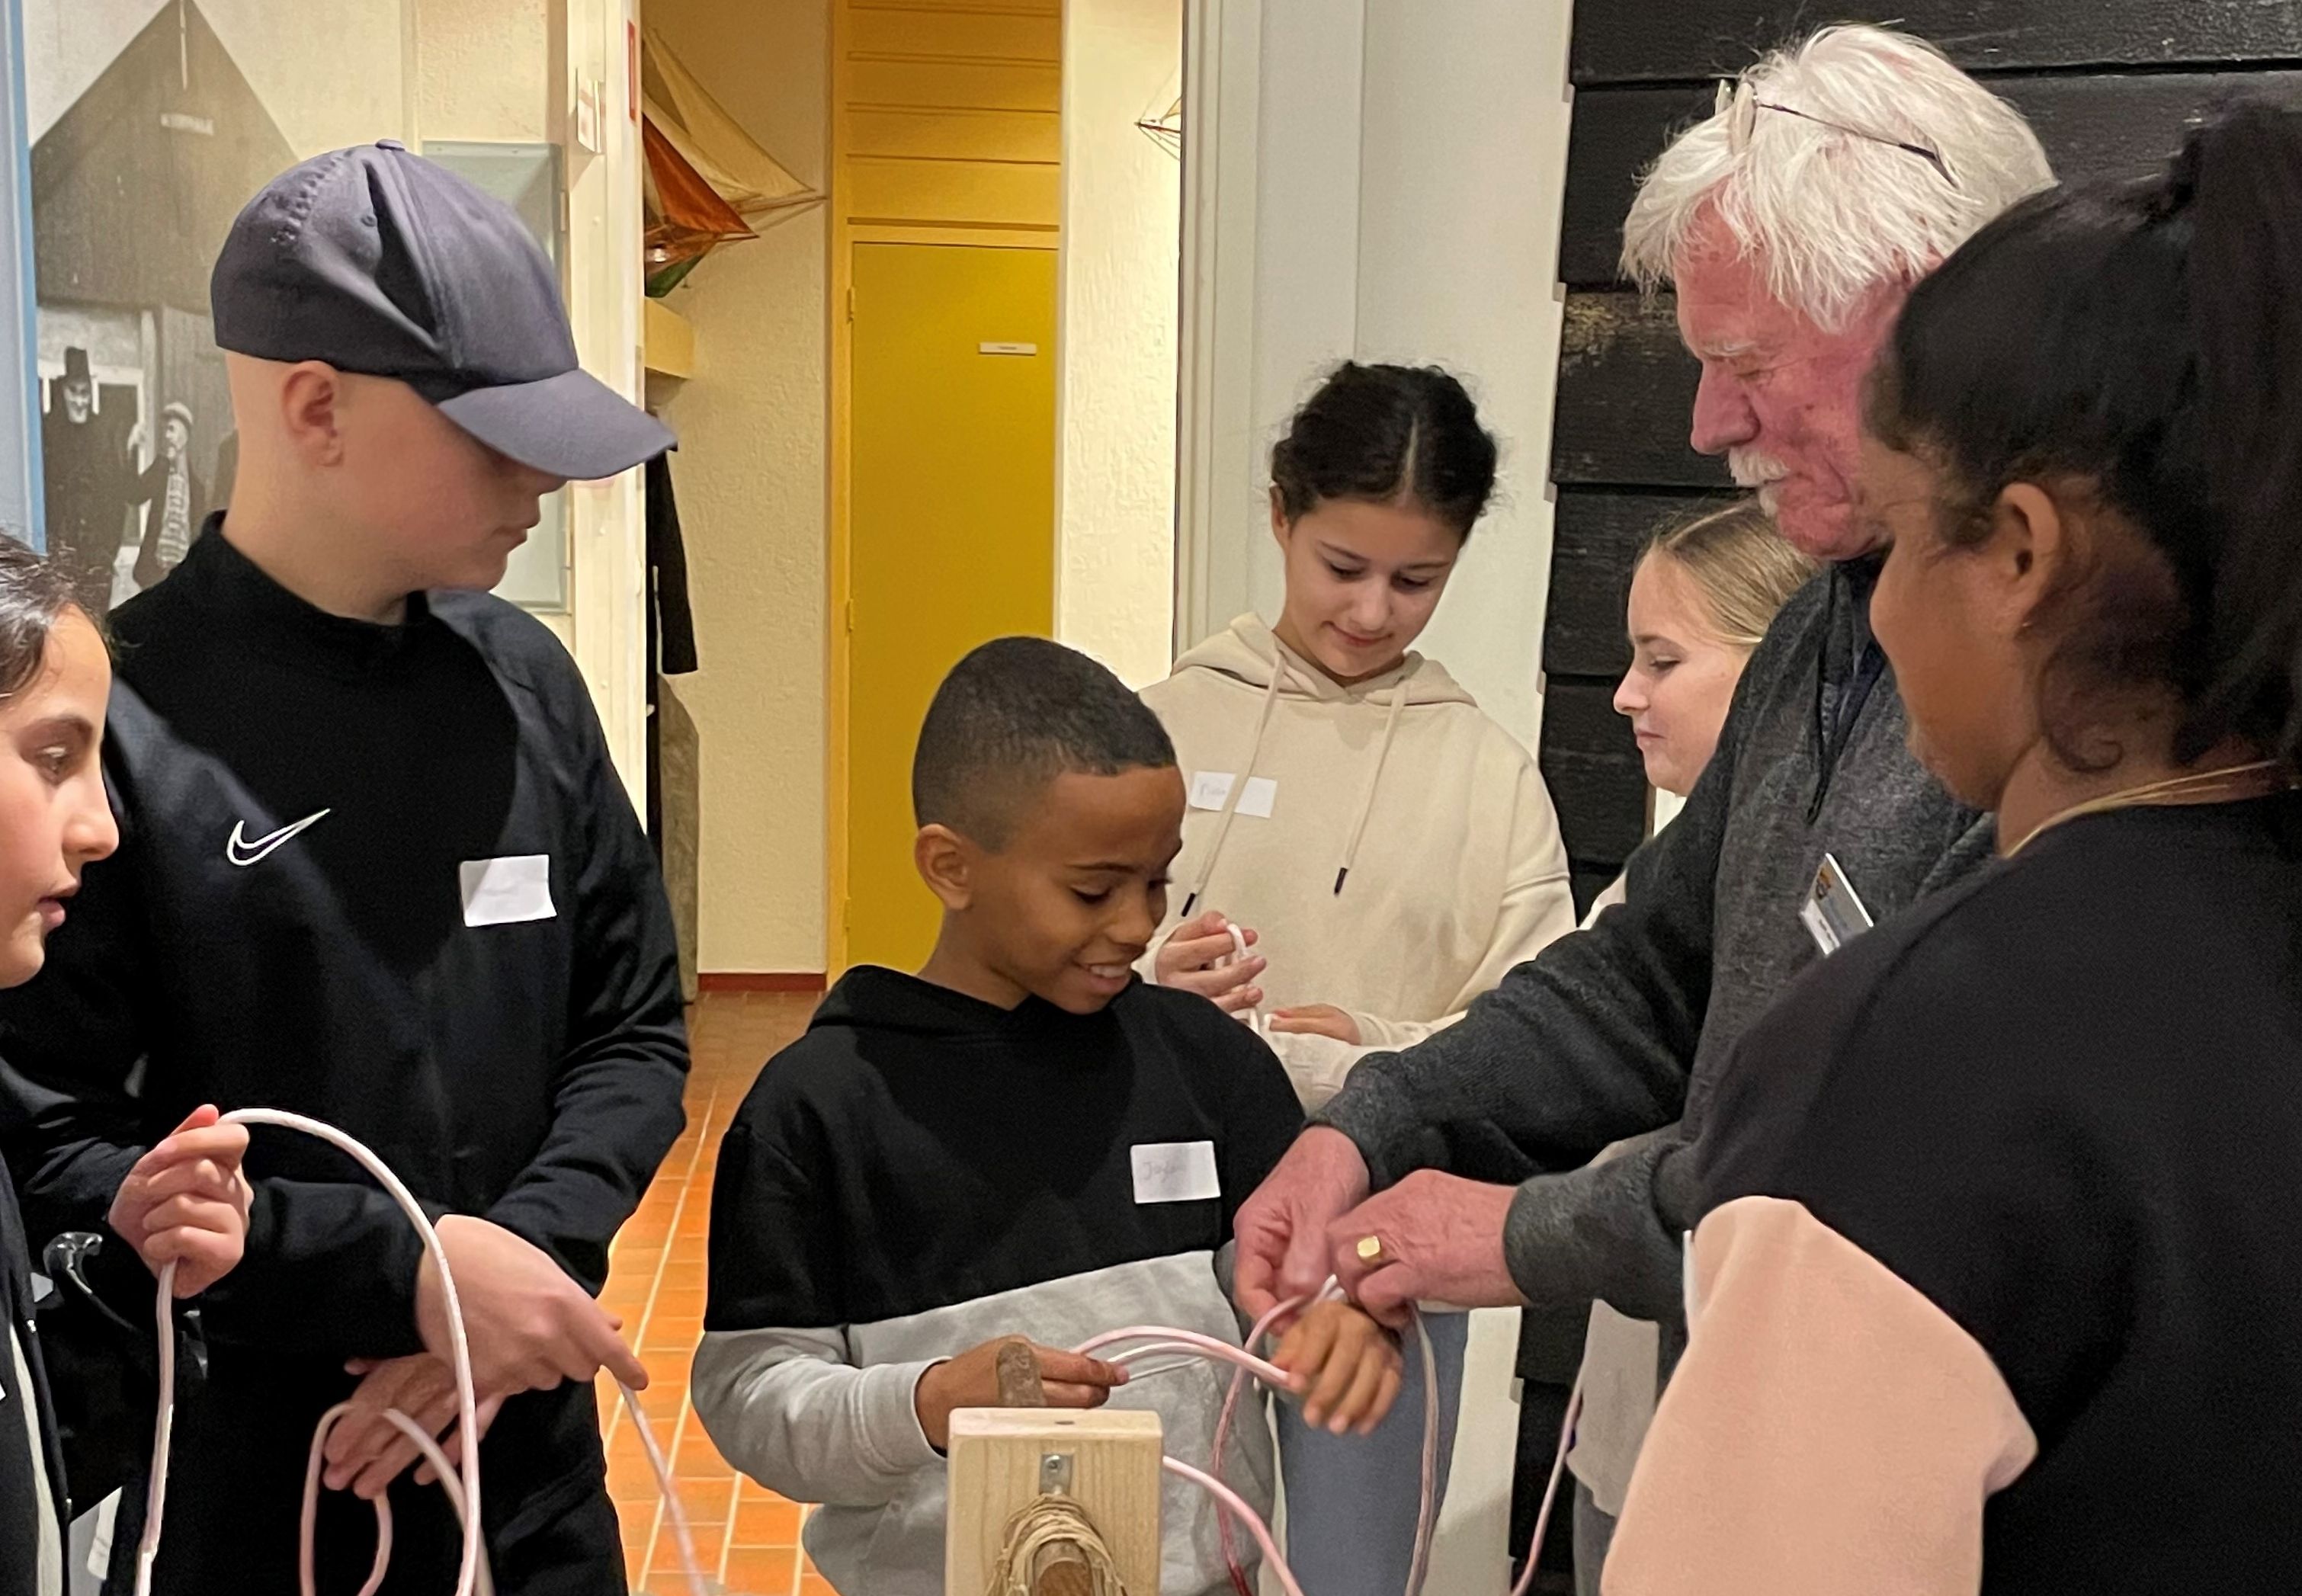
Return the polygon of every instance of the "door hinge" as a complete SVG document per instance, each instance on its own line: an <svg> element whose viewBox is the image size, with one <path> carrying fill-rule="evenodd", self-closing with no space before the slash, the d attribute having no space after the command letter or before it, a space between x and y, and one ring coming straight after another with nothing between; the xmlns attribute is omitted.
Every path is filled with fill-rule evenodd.
<svg viewBox="0 0 2302 1596"><path fill-rule="evenodd" d="M843 623L845 633L852 637L855 630L854 618L854 607L852 600L843 601Z"/></svg>
<svg viewBox="0 0 2302 1596"><path fill-rule="evenodd" d="M855 318L855 300L854 290L852 285L845 290L845 320L852 324Z"/></svg>

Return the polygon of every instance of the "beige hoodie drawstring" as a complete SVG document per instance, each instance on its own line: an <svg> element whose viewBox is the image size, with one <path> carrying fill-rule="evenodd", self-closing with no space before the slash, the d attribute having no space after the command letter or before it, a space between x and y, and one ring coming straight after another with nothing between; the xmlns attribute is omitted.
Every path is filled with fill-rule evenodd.
<svg viewBox="0 0 2302 1596"><path fill-rule="evenodd" d="M1283 650L1276 653L1273 673L1264 696L1247 760L1233 779L1225 798L1212 845L1187 895L1179 920L1188 920L1214 869L1252 773L1289 668Z"/></svg>
<svg viewBox="0 0 2302 1596"><path fill-rule="evenodd" d="M1393 743L1398 723L1407 695L1406 677L1393 685L1382 742L1365 784L1358 811L1334 882L1333 894L1339 895L1351 869L1371 813L1376 790Z"/></svg>

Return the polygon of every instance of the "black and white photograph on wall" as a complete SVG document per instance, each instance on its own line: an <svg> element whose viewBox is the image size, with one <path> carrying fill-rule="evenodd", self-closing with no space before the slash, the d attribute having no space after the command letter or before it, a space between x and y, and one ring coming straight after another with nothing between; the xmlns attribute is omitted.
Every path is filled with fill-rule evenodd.
<svg viewBox="0 0 2302 1596"><path fill-rule="evenodd" d="M229 505L236 454L225 371L208 319L208 271L231 222L248 198L296 160L336 146L405 131L402 0L22 0L37 288L38 399L46 544L93 606L105 609L165 578L199 533L207 511Z"/></svg>

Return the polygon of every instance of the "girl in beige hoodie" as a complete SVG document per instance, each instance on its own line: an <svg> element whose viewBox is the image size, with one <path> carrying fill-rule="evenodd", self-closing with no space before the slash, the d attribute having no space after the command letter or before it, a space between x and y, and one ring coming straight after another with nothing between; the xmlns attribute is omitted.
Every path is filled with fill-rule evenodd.
<svg viewBox="0 0 2302 1596"><path fill-rule="evenodd" d="M1440 370L1345 364L1299 411L1273 456L1272 530L1284 555L1285 599L1275 627L1248 616L1184 655L1170 677L1143 693L1174 740L1190 790L1183 846L1150 972L1160 983L1194 988L1260 1023L1312 1109L1333 1095L1359 1056L1407 1046L1451 1021L1511 969L1575 923L1557 818L1531 755L1436 663L1409 651L1431 617L1493 483L1494 446L1458 382ZM1233 923L1250 945L1248 958L1234 961Z"/></svg>
<svg viewBox="0 0 2302 1596"><path fill-rule="evenodd" d="M1303 407L1273 451L1271 529L1284 555L1285 601L1275 626L1246 617L1183 656L1171 676L1143 693L1174 740L1190 799L1164 927L1145 964L1158 982L1199 991L1263 1030L1311 1108L1332 1096L1359 1057L1408 1046L1450 1022L1506 973L1575 923L1554 809L1530 754L1436 664L1413 652L1493 487L1496 449L1460 383L1439 369L1344 364ZM1291 1560L1305 1588L1332 1596L1387 1596L1403 1588L1416 1497L1422 1382L1411 1377L1390 1420L1365 1441L1308 1433L1290 1407L1281 1417ZM1494 1521L1508 1515L1511 1426L1501 1422L1454 1453L1481 1504L1475 1526L1458 1510L1443 1521L1429 1588L1472 1595L1507 1569ZM1463 1315L1434 1315L1449 1444L1466 1342ZM1477 1337L1493 1367L1473 1382L1501 1398L1516 1329L1513 1314Z"/></svg>

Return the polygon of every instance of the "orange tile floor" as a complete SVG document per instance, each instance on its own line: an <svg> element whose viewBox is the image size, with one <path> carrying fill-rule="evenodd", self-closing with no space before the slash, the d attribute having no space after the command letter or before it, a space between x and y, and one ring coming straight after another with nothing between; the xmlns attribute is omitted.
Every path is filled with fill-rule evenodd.
<svg viewBox="0 0 2302 1596"><path fill-rule="evenodd" d="M700 1337L705 1298L709 1209L717 1149L727 1124L765 1060L802 1031L817 999L811 995L714 992L691 1012L693 1064L687 1093L687 1125L640 1206L614 1245L604 1304L618 1316L652 1376L641 1405L667 1454L692 1526L703 1572L732 1596L832 1596L798 1547L803 1509L740 1477L715 1449L687 1400L690 1358ZM611 1382L601 1390L610 1491L619 1512L633 1589L648 1596L687 1596L677 1547L636 1429L630 1424Z"/></svg>

